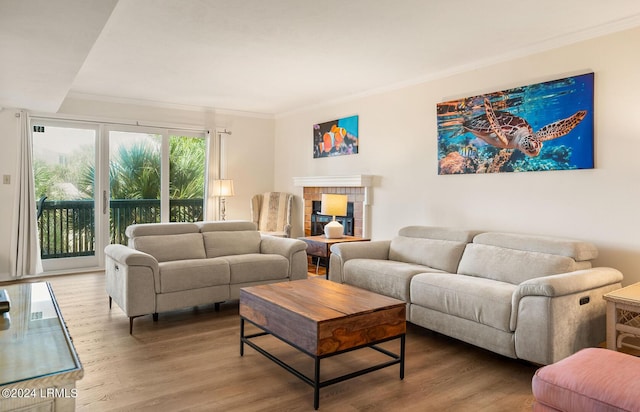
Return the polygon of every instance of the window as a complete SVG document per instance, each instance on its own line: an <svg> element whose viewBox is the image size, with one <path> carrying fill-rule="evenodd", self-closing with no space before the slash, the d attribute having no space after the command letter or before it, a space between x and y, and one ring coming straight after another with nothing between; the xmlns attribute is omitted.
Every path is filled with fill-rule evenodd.
<svg viewBox="0 0 640 412"><path fill-rule="evenodd" d="M102 253L95 253L109 243L126 244L125 228L135 223L203 220L205 207L205 185L207 173L208 147L205 132L200 132L50 119L32 118L34 165L40 244L45 271L78 267L102 266Z"/></svg>

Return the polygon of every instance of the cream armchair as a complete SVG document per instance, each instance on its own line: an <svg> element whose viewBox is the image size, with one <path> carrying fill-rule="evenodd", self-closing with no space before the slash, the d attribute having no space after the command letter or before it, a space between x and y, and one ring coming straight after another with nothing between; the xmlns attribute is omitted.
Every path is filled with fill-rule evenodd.
<svg viewBox="0 0 640 412"><path fill-rule="evenodd" d="M251 201L251 211L252 221L257 224L259 231L263 234L281 237L290 237L291 231L291 214L293 195L289 193L279 192L266 192L266 193L255 195Z"/></svg>

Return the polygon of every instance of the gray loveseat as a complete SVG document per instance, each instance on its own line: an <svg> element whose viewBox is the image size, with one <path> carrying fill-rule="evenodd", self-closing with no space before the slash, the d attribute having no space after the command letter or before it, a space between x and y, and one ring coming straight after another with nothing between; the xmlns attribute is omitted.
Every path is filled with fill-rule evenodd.
<svg viewBox="0 0 640 412"><path fill-rule="evenodd" d="M557 238L492 232L484 232L421 226L410 226L401 229L393 240L335 244L331 249L329 280L349 284L407 301L407 321L512 358L519 358L538 364L553 363L585 347L596 346L605 340L605 303L602 298L603 294L621 287L622 274L613 268L593 267L591 261L597 257L597 248L591 243Z"/></svg>
<svg viewBox="0 0 640 412"><path fill-rule="evenodd" d="M114 300L130 319L130 334L135 317L152 314L155 321L159 312L200 305L238 299L240 287L307 278L306 243L300 240L261 235L254 223L246 221L217 221L213 222L142 224L132 225L127 228L128 246L110 245L105 248L106 264L106 286L110 305Z"/></svg>

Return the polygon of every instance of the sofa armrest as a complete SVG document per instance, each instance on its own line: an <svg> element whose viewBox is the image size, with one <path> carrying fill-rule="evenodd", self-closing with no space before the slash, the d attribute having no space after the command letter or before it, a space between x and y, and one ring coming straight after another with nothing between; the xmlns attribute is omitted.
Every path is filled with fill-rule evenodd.
<svg viewBox="0 0 640 412"><path fill-rule="evenodd" d="M105 249L105 276L107 293L129 317L155 313L155 295L160 291L159 266L157 260L149 254L121 245L108 245Z"/></svg>
<svg viewBox="0 0 640 412"><path fill-rule="evenodd" d="M389 256L390 240L378 240L380 241L358 242L353 242L337 243L331 246L331 251L329 267L329 280L343 284L343 268L345 261L353 259L367 259L388 260Z"/></svg>
<svg viewBox="0 0 640 412"><path fill-rule="evenodd" d="M105 255L122 265L133 266L147 266L156 272L158 271L158 261L153 256L141 251L123 245L115 244L105 246Z"/></svg>
<svg viewBox="0 0 640 412"><path fill-rule="evenodd" d="M290 280L306 279L308 270L307 253L306 255L307 243L297 239L276 237L275 236L261 235L260 252L263 254L278 254L288 259L289 263L289 274Z"/></svg>
<svg viewBox="0 0 640 412"><path fill-rule="evenodd" d="M344 262L351 259L372 259L387 260L389 257L390 240L379 240L381 241L358 242L353 242L337 243L331 246L332 255L334 254L339 255Z"/></svg>
<svg viewBox="0 0 640 412"><path fill-rule="evenodd" d="M621 282L623 278L622 273L616 269L604 267L596 267L598 268L585 269L572 272L535 278L525 281L519 285L513 296L513 303L515 307L523 296L540 296L557 297L572 294Z"/></svg>
<svg viewBox="0 0 640 412"><path fill-rule="evenodd" d="M510 326L515 333L516 357L540 364L548 364L553 363L583 348L599 345L605 338L605 321L606 303L603 298L604 294L621 287L623 276L618 270L604 267L588 269L531 279L520 284L512 296L512 310Z"/></svg>
<svg viewBox="0 0 640 412"><path fill-rule="evenodd" d="M264 254L278 254L283 256L289 258L299 251L306 251L307 244L299 239L276 237L277 236L261 235L260 252Z"/></svg>

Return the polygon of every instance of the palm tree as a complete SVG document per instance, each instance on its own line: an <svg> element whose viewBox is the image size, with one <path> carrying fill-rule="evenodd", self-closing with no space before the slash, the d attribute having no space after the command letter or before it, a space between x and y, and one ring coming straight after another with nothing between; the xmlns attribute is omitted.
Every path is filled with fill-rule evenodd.
<svg viewBox="0 0 640 412"><path fill-rule="evenodd" d="M170 199L181 199L202 198L204 194L205 168L206 161L205 156L205 140L186 137L173 137L170 141Z"/></svg>
<svg viewBox="0 0 640 412"><path fill-rule="evenodd" d="M195 221L202 220L203 212L206 156L206 143L204 139L174 136L170 140L170 154L169 158L170 168L170 221ZM201 199L197 205L192 202L180 204L182 199Z"/></svg>
<svg viewBox="0 0 640 412"><path fill-rule="evenodd" d="M127 243L123 232L127 226L134 223L160 222L161 171L160 148L151 136L126 144L118 145L111 157L109 165L111 207L110 212L111 239L112 243ZM202 219L203 207L206 155L206 143L203 139L178 136L171 136L170 141L169 177L170 185L170 221L195 221ZM88 154L81 148L82 155L72 157L74 163L67 166L65 170L58 170L56 166L48 165L42 162L34 164L34 171L37 197L46 196L57 198L52 190L60 182L70 182L82 192L82 198L94 198L94 180L95 172L92 154ZM93 221L82 220L72 231L79 233L93 228ZM180 202L185 199L201 200L196 204L189 202Z"/></svg>
<svg viewBox="0 0 640 412"><path fill-rule="evenodd" d="M130 224L160 222L160 184L161 180L160 149L152 140L139 140L131 145L120 145L110 164L111 199L139 199L144 201L138 203L138 207L120 209L116 215L116 210L112 208L112 233L123 230ZM181 199L200 199L201 201L197 206L192 204L180 207L172 205L170 211L170 221L194 221L202 218L205 174L205 146L206 142L202 139L172 136L170 140L169 172L170 202L177 203Z"/></svg>

